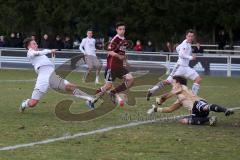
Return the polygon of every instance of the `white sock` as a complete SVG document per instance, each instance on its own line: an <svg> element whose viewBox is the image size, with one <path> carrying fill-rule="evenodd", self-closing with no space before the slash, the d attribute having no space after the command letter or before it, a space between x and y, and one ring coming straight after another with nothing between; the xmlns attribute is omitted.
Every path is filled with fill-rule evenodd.
<svg viewBox="0 0 240 160"><path fill-rule="evenodd" d="M159 82L149 90L153 95L156 91L163 89L161 88L164 88L164 85L162 81Z"/></svg>
<svg viewBox="0 0 240 160"><path fill-rule="evenodd" d="M200 85L196 83L193 83L192 88L192 92L196 95L197 95L200 87Z"/></svg>
<svg viewBox="0 0 240 160"><path fill-rule="evenodd" d="M149 91L152 93L155 93L159 88L159 86L155 86L157 85L153 86Z"/></svg>
<svg viewBox="0 0 240 160"><path fill-rule="evenodd" d="M73 95L86 95L86 93L77 88L77 90L76 88L73 92Z"/></svg>
<svg viewBox="0 0 240 160"><path fill-rule="evenodd" d="M93 98L89 95L79 89L75 89L73 92L73 95L78 98L80 98L86 100L92 100Z"/></svg>
<svg viewBox="0 0 240 160"><path fill-rule="evenodd" d="M99 80L99 75L96 75L96 80L94 81L98 82Z"/></svg>

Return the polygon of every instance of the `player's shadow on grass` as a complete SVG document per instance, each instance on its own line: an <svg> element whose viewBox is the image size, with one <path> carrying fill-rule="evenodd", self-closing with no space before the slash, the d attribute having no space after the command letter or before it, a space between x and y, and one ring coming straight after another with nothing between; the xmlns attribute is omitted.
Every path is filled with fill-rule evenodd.
<svg viewBox="0 0 240 160"><path fill-rule="evenodd" d="M80 113L78 114L74 114L70 112L70 109L71 105L75 102L72 100L66 99L61 101L56 105L55 110L56 116L60 119L66 121L86 121L98 118L109 113L114 110L117 106L117 104L114 104L110 99L109 95L105 94L102 98L101 102L94 110L90 110L87 112ZM159 76L160 77L166 73L166 68L167 67L163 66L158 67L160 68L157 73L155 71L147 70L144 67L140 68L131 68L130 70L133 74L135 78L134 79L134 86L152 85L156 84L159 80ZM79 55L68 61L56 69L56 73L60 76L65 79L68 75L72 73L76 68L72 67L77 65L71 65L70 67L69 62L74 62L76 63L80 61L80 66L85 64L83 63L85 63L83 55ZM124 92L122 93L127 95L128 100L126 103L131 106L134 106L136 103L136 98L140 98L146 96L147 91L135 91L131 89ZM83 86L79 86L80 90L87 93L91 95L95 94L96 89L91 88ZM121 83L122 83L122 80L118 80L112 84L114 85L112 86L116 86ZM87 80L87 82L92 82L93 78L92 79L93 75L91 73ZM72 93L57 91L58 92L62 94L72 94ZM138 74L139 71L146 74ZM162 92L166 91L167 90L162 90ZM157 95L161 93L156 94Z"/></svg>

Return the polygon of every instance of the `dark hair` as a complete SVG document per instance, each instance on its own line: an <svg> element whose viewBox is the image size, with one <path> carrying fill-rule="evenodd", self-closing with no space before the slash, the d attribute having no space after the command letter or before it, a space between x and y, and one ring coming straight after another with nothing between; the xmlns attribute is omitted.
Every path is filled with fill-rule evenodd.
<svg viewBox="0 0 240 160"><path fill-rule="evenodd" d="M174 76L173 79L177 81L176 82L181 84L182 85L187 85L187 79L181 76Z"/></svg>
<svg viewBox="0 0 240 160"><path fill-rule="evenodd" d="M88 31L93 32L93 29L88 29L87 32L90 32Z"/></svg>
<svg viewBox="0 0 240 160"><path fill-rule="evenodd" d="M124 22L117 22L116 24L116 28L120 27L121 26L126 26Z"/></svg>
<svg viewBox="0 0 240 160"><path fill-rule="evenodd" d="M31 41L33 41L33 39L29 37L28 37L24 39L23 44L24 48L28 49L28 47Z"/></svg>
<svg viewBox="0 0 240 160"><path fill-rule="evenodd" d="M189 33L194 33L195 35L195 31L193 29L189 29L186 31L186 35Z"/></svg>

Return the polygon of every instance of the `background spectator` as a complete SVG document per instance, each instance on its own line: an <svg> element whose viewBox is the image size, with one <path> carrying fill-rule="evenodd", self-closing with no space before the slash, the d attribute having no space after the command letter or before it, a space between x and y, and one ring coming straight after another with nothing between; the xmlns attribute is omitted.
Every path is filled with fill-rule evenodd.
<svg viewBox="0 0 240 160"><path fill-rule="evenodd" d="M72 49L73 47L73 45L69 36L66 36L64 42L64 49Z"/></svg>
<svg viewBox="0 0 240 160"><path fill-rule="evenodd" d="M22 44L23 40L22 37L20 33L17 33L16 36L16 47L21 48L23 47L23 42Z"/></svg>
<svg viewBox="0 0 240 160"><path fill-rule="evenodd" d="M80 44L79 36L75 35L75 37L73 43L73 49L78 49Z"/></svg>
<svg viewBox="0 0 240 160"><path fill-rule="evenodd" d="M53 43L53 48L58 50L61 51L61 49L65 48L64 47L64 45L60 36L61 35L57 35Z"/></svg>
<svg viewBox="0 0 240 160"><path fill-rule="evenodd" d="M173 52L177 52L176 49L177 48L179 44L177 43L175 44L174 44L173 48Z"/></svg>
<svg viewBox="0 0 240 160"><path fill-rule="evenodd" d="M50 41L48 35L49 34L44 34L42 39L41 42L41 48L50 48Z"/></svg>
<svg viewBox="0 0 240 160"><path fill-rule="evenodd" d="M223 30L219 32L218 39L218 49L220 50L224 50L225 44L226 46L227 38L224 31Z"/></svg>
<svg viewBox="0 0 240 160"><path fill-rule="evenodd" d="M5 41L4 36L0 36L0 47L5 47L6 46L6 42Z"/></svg>
<svg viewBox="0 0 240 160"><path fill-rule="evenodd" d="M133 51L143 51L143 45L142 47L141 42L142 41L138 40L137 39L136 44L133 49L135 50Z"/></svg>
<svg viewBox="0 0 240 160"><path fill-rule="evenodd" d="M203 53L203 49L198 41L196 44L197 45L193 47L193 53Z"/></svg>
<svg viewBox="0 0 240 160"><path fill-rule="evenodd" d="M154 46L153 46L151 41L148 41L147 45L144 50L147 52L155 52L156 51Z"/></svg>
<svg viewBox="0 0 240 160"><path fill-rule="evenodd" d="M104 50L104 38L96 38L96 49L99 50ZM110 39L109 42L111 41Z"/></svg>
<svg viewBox="0 0 240 160"><path fill-rule="evenodd" d="M6 46L11 47L17 47L17 40L15 34L16 33L12 33L11 32L10 37L8 41L8 45Z"/></svg>
<svg viewBox="0 0 240 160"><path fill-rule="evenodd" d="M166 43L163 48L163 51L166 52L173 52L174 49L173 48L170 42L169 41L167 42Z"/></svg>
<svg viewBox="0 0 240 160"><path fill-rule="evenodd" d="M36 42L36 36L35 35L31 35L31 39L35 40Z"/></svg>

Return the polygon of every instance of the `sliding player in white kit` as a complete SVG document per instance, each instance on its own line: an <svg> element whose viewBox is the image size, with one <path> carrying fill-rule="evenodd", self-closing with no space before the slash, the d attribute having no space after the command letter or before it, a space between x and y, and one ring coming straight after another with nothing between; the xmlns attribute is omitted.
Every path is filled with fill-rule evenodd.
<svg viewBox="0 0 240 160"><path fill-rule="evenodd" d="M166 80L161 81L154 86L148 90L147 96L147 100L150 100L150 97L157 91L163 88L167 85L171 84L173 80L173 76L182 76L186 78L190 79L194 81L192 88L192 90L193 92L196 96L200 87L201 79L201 78L199 75L193 68L189 67L189 64L190 60L195 60L197 56L193 55L192 56L192 51L191 44L195 38L194 31L190 29L186 33L186 38L176 49L179 56L178 55L178 60L176 64L171 73Z"/></svg>
<svg viewBox="0 0 240 160"><path fill-rule="evenodd" d="M53 89L67 91L69 91L76 97L87 100L87 105L92 108L94 108L94 98L85 93L78 89L77 85L73 84L62 78L56 75L55 70L54 64L49 59L46 55L51 53L55 56L56 50L51 50L45 49L41 51L38 50L38 46L35 40L34 40L30 38L26 38L24 41L24 45L27 50L28 48L27 56L30 61L34 67L35 70L38 75L34 90L33 90L31 99L24 100L20 106L20 112L22 112L27 108L31 108L37 105L39 101L42 97L47 91L50 86Z"/></svg>
<svg viewBox="0 0 240 160"><path fill-rule="evenodd" d="M81 45L80 43L79 49L80 49L83 54L84 52L85 59L88 66L88 70L85 75L84 78L85 81L88 75L89 75L93 68L97 69L96 70L96 75L95 84L98 84L99 82L99 75L101 68L100 62L99 61L96 55L96 51L95 44L96 42L94 38L93 37L93 32L92 30L88 30L87 33L87 37L83 39L82 40Z"/></svg>

